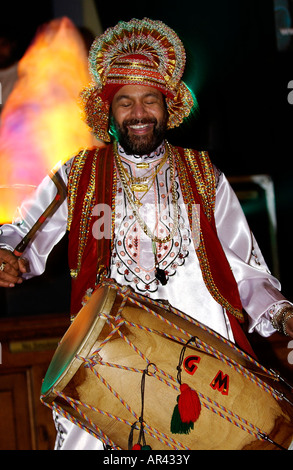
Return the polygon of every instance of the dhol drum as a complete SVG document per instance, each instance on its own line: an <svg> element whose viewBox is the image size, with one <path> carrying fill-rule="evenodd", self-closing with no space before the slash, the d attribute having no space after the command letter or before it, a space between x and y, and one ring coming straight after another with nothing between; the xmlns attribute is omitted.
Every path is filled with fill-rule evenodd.
<svg viewBox="0 0 293 470"><path fill-rule="evenodd" d="M43 403L101 440L107 448L120 450L137 449L167 450L288 449L293 439L293 417L292 391L271 371L240 350L232 343L181 312L162 302L151 300L113 282L109 281L99 287L80 311L62 339L54 355L42 384L41 397Z"/></svg>

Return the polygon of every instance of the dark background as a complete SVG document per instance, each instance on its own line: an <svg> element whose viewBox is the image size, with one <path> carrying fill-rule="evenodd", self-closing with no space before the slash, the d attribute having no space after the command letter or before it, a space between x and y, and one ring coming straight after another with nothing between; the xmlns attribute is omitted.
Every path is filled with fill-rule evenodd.
<svg viewBox="0 0 293 470"><path fill-rule="evenodd" d="M115 3L96 0L95 4L103 29L115 25L118 21L147 16L153 19L160 19L174 29L182 39L187 51L187 64L185 80L196 94L200 111L181 128L170 133L169 140L174 144L209 150L214 163L229 176L236 175L268 174L272 177L275 189L277 221L277 250L279 265L278 273L286 296L293 300L291 285L291 266L293 258L291 227L293 200L292 169L292 138L293 106L288 101L288 82L293 79L293 50L290 38L280 34L279 27L291 27L291 1L281 0L212 0L150 1L146 3L130 1ZM66 273L55 268L66 258L66 239L56 249L50 258L47 274L40 279L28 281L27 285L5 293L0 314L4 316L67 310L69 281ZM32 39L39 25L55 17L68 16L79 26L83 26L80 0L31 2L14 5L2 2L0 28L11 31L22 38L22 54ZM270 265L270 239L265 208L262 200L250 213L253 229ZM45 283L49 296L48 301L38 297L37 289L41 293ZM32 298L36 299L33 307Z"/></svg>

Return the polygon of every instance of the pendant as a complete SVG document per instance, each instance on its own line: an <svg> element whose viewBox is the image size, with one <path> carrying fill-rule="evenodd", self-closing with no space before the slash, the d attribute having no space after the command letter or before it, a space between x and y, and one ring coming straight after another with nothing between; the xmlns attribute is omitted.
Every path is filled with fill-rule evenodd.
<svg viewBox="0 0 293 470"><path fill-rule="evenodd" d="M154 255L155 261L155 276L156 278L163 286L167 284L167 279L165 271L159 268L159 265L157 257L157 253L156 244L154 240L152 240L152 247Z"/></svg>
<svg viewBox="0 0 293 470"><path fill-rule="evenodd" d="M155 270L155 276L156 278L163 286L167 284L167 278L164 270L161 269L157 266Z"/></svg>
<svg viewBox="0 0 293 470"><path fill-rule="evenodd" d="M135 184L132 184L131 187L132 192L146 192L148 189L148 185L146 184L139 183Z"/></svg>
<svg viewBox="0 0 293 470"><path fill-rule="evenodd" d="M140 169L148 169L150 165L148 164L150 163L142 162L140 163L136 163L136 167Z"/></svg>

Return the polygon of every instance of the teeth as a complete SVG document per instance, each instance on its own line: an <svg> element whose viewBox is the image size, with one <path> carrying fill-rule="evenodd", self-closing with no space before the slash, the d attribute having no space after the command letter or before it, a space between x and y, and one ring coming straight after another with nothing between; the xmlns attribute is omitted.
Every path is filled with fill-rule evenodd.
<svg viewBox="0 0 293 470"><path fill-rule="evenodd" d="M129 126L133 129L142 129L148 127L148 125L146 124L142 125L135 125Z"/></svg>

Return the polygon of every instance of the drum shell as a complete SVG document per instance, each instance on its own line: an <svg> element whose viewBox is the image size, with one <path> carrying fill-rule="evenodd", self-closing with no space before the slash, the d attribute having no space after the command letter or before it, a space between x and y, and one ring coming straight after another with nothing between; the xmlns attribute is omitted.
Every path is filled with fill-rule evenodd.
<svg viewBox="0 0 293 470"><path fill-rule="evenodd" d="M79 314L67 333L71 337L77 321L87 319L89 307L95 320L90 333L61 377L43 397L44 402L57 404L90 431L98 434L102 430L102 438L108 437L118 448L127 449L130 426L141 415L141 371L147 367L147 361L156 365L156 370L150 366L150 375L146 375L143 412L147 443L153 450L188 449L275 449L274 444L258 439L255 434L259 429L277 443L287 448L291 442L293 434L292 420L292 407L284 400L278 401L265 389L271 379L266 378L263 386L256 385L253 378L262 372L256 363L245 356L230 343L201 325L180 317L163 306L155 306L144 298L140 299L148 311L128 301L120 313L126 323L102 345L113 331L105 319L110 317L113 323L123 301L123 293L108 285L98 294L94 294L87 306ZM198 392L202 406L199 418L189 434L171 434L170 427L172 413L179 394L179 386L176 379L178 362L182 348L191 336L195 337L211 349L220 352L218 358L205 351L199 350L194 342L188 345L185 352L185 359L190 358L191 369L182 369L182 381ZM79 401L86 406L79 406L79 411L70 407L60 393ZM218 381L218 387L211 387L219 376L229 382L227 393ZM91 370L79 357L95 357L96 363ZM252 378L245 371L254 369ZM138 431L134 431L134 442L138 437ZM100 409L99 414L88 407ZM98 297L103 299L102 308Z"/></svg>

